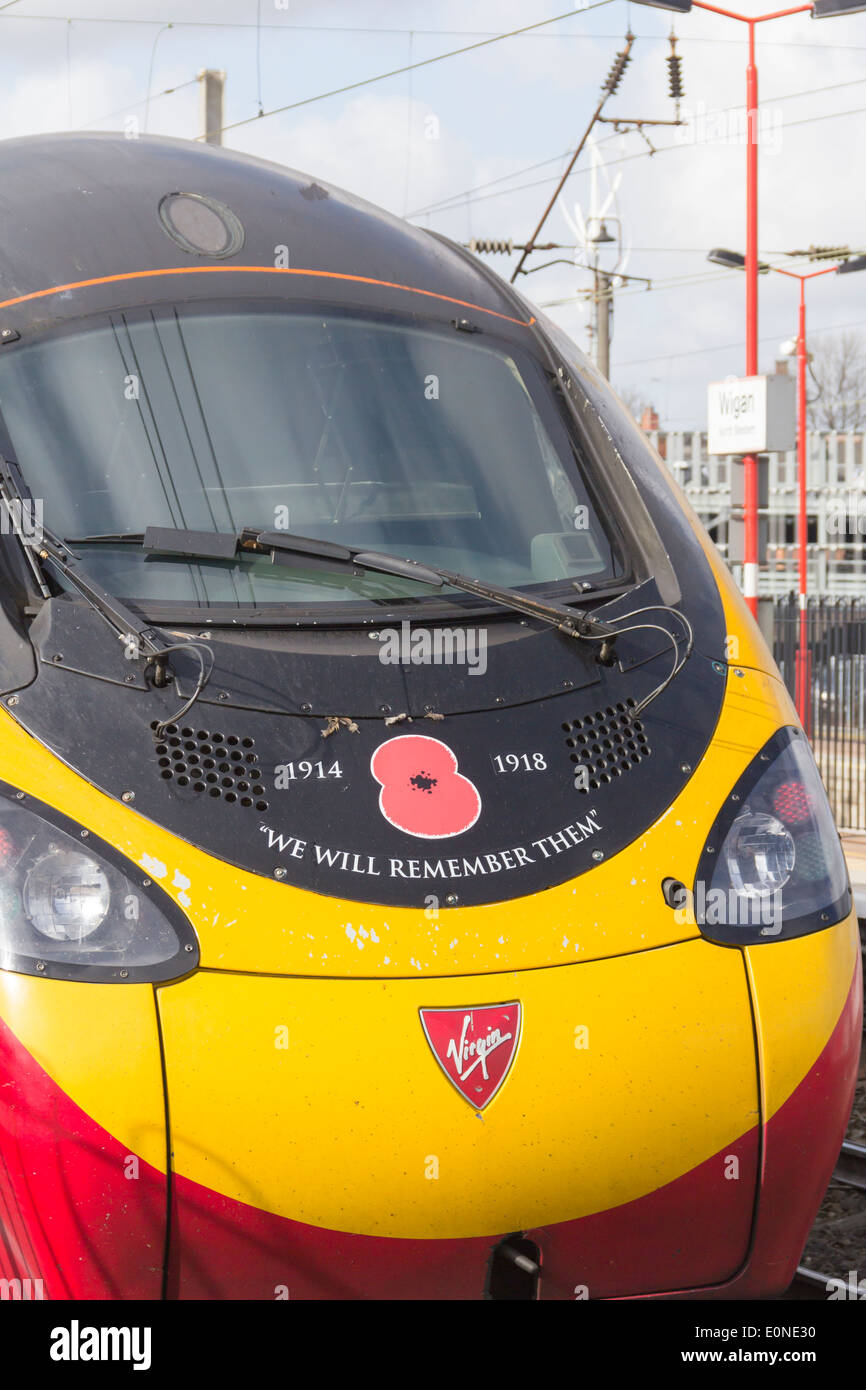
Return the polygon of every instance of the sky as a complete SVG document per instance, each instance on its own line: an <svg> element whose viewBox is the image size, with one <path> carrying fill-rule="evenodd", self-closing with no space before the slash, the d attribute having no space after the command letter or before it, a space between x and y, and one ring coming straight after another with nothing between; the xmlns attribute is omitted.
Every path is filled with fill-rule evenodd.
<svg viewBox="0 0 866 1390"><path fill-rule="evenodd" d="M710 247L745 250L745 143L743 138L747 25L697 9L684 16L618 0L572 6L551 0L14 0L0 0L0 138L68 129L128 130L194 139L201 133L199 70L221 68L226 78L224 144L327 180L463 243L474 237L529 238L597 103L602 84L629 28L635 36L631 62L604 115L672 120L666 65L672 21L682 62L684 125L647 128L648 138L596 125L599 195L611 193L608 228L623 239L607 249L603 264L635 277L616 294L610 374L616 389L655 405L667 429L705 428L707 383L744 372L744 276L706 263ZM791 265L785 253L812 245L846 245L866 252L862 151L866 138L866 12L818 21L803 13L758 25L760 254L772 264ZM590 212L592 153L583 151L540 237L568 248L532 256L518 287L586 348L591 275L573 261L582 218ZM808 290L808 332L813 341L840 330L866 333L865 274L817 279ZM797 284L771 273L760 281L761 370L771 370L782 343L796 332ZM495 270L509 276L517 257L488 257ZM482 42L529 25L541 26L494 42ZM753 0L740 0L746 14L763 13ZM474 44L470 51L426 62Z"/></svg>

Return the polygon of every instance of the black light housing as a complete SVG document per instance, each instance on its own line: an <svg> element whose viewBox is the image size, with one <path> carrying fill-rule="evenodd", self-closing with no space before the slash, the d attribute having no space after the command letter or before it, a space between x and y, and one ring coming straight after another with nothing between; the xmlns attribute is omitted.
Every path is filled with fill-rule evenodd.
<svg viewBox="0 0 866 1390"><path fill-rule="evenodd" d="M156 983L181 978L199 965L199 945L191 924L173 898L144 870L103 840L51 806L0 781L0 967L6 971L58 980L73 980L115 984ZM82 914L89 902L94 909L88 922Z"/></svg>
<svg viewBox="0 0 866 1390"><path fill-rule="evenodd" d="M648 7L658 8L681 13L686 13L690 11L692 7L692 0L635 0L635 3L643 4Z"/></svg>
<svg viewBox="0 0 866 1390"><path fill-rule="evenodd" d="M696 921L704 937L721 945L754 945L803 936L827 929L850 915L853 901L845 861L823 784L803 731L787 725L774 734L747 767L724 802L710 832L696 871L691 907L679 907L677 921Z"/></svg>
<svg viewBox="0 0 866 1390"><path fill-rule="evenodd" d="M745 255L722 248L714 248L707 254L707 260L729 269L745 269L746 264ZM758 270L760 274L767 274L770 268L768 263L758 262Z"/></svg>
<svg viewBox="0 0 866 1390"><path fill-rule="evenodd" d="M837 274L849 273L866 270L866 255L862 255L853 257L837 266L836 271Z"/></svg>

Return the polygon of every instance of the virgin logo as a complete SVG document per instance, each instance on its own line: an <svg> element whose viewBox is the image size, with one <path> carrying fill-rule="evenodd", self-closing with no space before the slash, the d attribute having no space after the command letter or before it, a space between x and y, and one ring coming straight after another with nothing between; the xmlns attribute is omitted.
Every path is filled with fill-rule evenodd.
<svg viewBox="0 0 866 1390"><path fill-rule="evenodd" d="M390 739L378 747L371 757L371 773L381 786L379 805L384 818L395 827L417 837L434 839L460 835L476 823L481 810L481 798L474 784L457 770L459 762L451 749L438 739L420 735L406 735Z"/></svg>
<svg viewBox="0 0 866 1390"><path fill-rule="evenodd" d="M421 1020L428 1042L439 1065L449 1080L472 1107L479 1111L488 1104L504 1082L516 1055L521 1029L521 1004L513 1001L505 1004L457 1009L420 1009Z"/></svg>

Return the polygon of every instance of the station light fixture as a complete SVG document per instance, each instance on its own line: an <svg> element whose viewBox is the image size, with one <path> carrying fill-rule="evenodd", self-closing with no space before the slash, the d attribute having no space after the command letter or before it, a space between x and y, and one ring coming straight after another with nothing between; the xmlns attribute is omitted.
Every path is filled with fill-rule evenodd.
<svg viewBox="0 0 866 1390"><path fill-rule="evenodd" d="M852 258L840 264L836 269L836 274L850 273L866 269L866 255L861 255Z"/></svg>
<svg viewBox="0 0 866 1390"><path fill-rule="evenodd" d="M812 11L812 18L834 17L866 11L866 0L814 0Z"/></svg>
<svg viewBox="0 0 866 1390"><path fill-rule="evenodd" d="M636 0L634 2L650 7L663 9L680 13L689 13L692 7L692 0Z"/></svg>
<svg viewBox="0 0 866 1390"><path fill-rule="evenodd" d="M743 254L720 248L715 248L707 254L707 260L729 269L745 269L745 258ZM768 273L770 266L766 263L758 262L759 275Z"/></svg>
<svg viewBox="0 0 866 1390"><path fill-rule="evenodd" d="M866 10L866 0L814 0L812 7L812 18L839 17L860 12ZM635 0L635 3L654 8L659 8L680 13L689 13L692 8L692 0ZM696 8L713 8L698 3Z"/></svg>

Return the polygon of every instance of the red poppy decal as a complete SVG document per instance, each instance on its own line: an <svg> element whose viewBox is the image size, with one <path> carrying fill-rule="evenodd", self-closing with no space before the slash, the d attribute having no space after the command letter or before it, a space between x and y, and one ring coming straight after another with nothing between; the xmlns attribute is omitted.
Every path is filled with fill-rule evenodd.
<svg viewBox="0 0 866 1390"><path fill-rule="evenodd" d="M518 1001L498 1005L449 1009L420 1009L421 1020L428 1042L441 1069L467 1102L477 1111L487 1105L504 1082L516 1054L521 1025L521 1007Z"/></svg>
<svg viewBox="0 0 866 1390"><path fill-rule="evenodd" d="M458 761L452 750L438 739L419 735L405 735L388 740L377 748L371 759L371 772L382 788L379 799L380 810L389 823L411 835L432 839L450 837L467 831L477 820L481 810L481 798L473 783L457 771Z"/></svg>

